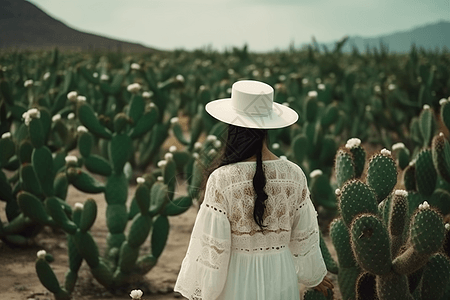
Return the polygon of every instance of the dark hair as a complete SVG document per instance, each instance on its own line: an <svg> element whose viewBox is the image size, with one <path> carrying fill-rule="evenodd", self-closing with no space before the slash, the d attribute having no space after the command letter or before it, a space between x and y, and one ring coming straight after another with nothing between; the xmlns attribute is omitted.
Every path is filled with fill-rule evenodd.
<svg viewBox="0 0 450 300"><path fill-rule="evenodd" d="M242 161L256 155L256 170L253 179L253 186L256 194L253 215L255 221L261 228L266 227L263 223L263 217L265 209L265 201L267 200L268 196L264 190L266 183L266 178L262 166L262 149L264 141L268 139L267 129L258 129L242 127L229 124L227 132L227 139L221 153L216 160L212 162L209 168L205 169L202 190L205 188L207 179L212 172L219 167L233 163Z"/></svg>

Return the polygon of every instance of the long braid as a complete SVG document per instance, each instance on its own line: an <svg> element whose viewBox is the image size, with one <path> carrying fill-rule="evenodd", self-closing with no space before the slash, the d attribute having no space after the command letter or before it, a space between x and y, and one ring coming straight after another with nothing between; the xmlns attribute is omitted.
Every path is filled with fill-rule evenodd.
<svg viewBox="0 0 450 300"><path fill-rule="evenodd" d="M261 139L258 144L258 149L256 152L256 170L255 174L253 178L253 186L255 190L256 196L253 215L256 223L262 228L266 227L263 223L263 217L265 209L265 201L269 196L265 193L264 188L266 184L266 178L263 170L262 163L262 151L263 139Z"/></svg>

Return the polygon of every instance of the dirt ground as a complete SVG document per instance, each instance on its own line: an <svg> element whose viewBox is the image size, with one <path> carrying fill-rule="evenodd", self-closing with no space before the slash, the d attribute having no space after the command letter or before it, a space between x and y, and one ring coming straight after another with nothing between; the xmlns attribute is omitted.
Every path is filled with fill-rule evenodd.
<svg viewBox="0 0 450 300"><path fill-rule="evenodd" d="M35 239L35 245L28 248L12 248L0 241L0 300L17 300L30 299L40 300L53 299L52 295L42 286L36 274L34 265L37 251L44 249L53 255L55 260L51 265L60 283L64 282L64 275L68 267L67 249L65 235L62 231L55 231L46 227ZM167 244L156 266L145 276L146 282L137 283L135 287L145 291L144 299L159 299L163 300L181 298L173 292L173 287L188 245L191 231L193 226L198 208L194 205L184 214L170 218L171 228ZM85 300L92 299L103 300L110 299L121 300L130 299L129 295L112 295L105 291L91 276L87 266L84 262L79 273L79 278L73 296L73 300ZM100 249L104 248L107 232L105 216L106 204L102 194L87 195L70 186L67 202L73 206L78 202L83 202L89 197L95 199L98 205L98 215L91 232L98 244ZM149 241L140 250L144 253L149 251ZM1 219L5 221L4 206L0 210ZM136 187L130 187L130 199ZM336 287L337 293L337 284L335 275L331 275ZM326 242L332 247L328 236ZM338 294L334 299L339 299Z"/></svg>

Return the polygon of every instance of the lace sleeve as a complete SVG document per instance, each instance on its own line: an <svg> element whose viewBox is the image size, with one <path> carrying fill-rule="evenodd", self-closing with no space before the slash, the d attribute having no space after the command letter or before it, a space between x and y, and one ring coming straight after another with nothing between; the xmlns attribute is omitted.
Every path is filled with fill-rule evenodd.
<svg viewBox="0 0 450 300"><path fill-rule="evenodd" d="M319 246L319 230L318 226L317 213L311 201L308 189L306 186L302 193L302 200L298 206L294 220L289 247L293 255L298 278L298 282L303 284L308 287L313 287L318 285L323 279L327 272L325 264Z"/></svg>
<svg viewBox="0 0 450 300"><path fill-rule="evenodd" d="M191 236L190 243L175 285L174 290L180 293L185 297L191 300L203 300L216 299L223 290L226 280L230 255L231 231L223 195L217 186L217 179L212 173L209 178L206 186L205 197L197 216Z"/></svg>

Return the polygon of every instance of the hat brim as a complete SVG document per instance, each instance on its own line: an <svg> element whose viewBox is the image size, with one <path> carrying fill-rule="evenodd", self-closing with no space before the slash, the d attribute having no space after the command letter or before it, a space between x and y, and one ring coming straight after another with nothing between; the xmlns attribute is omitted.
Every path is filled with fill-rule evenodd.
<svg viewBox="0 0 450 300"><path fill-rule="evenodd" d="M295 123L298 119L298 114L292 109L284 105L274 102L272 108L272 113L267 116L257 116L238 112L234 110L231 104L231 98L226 98L224 99L215 100L206 104L205 109L211 116L225 123L248 128L271 129L286 127Z"/></svg>

